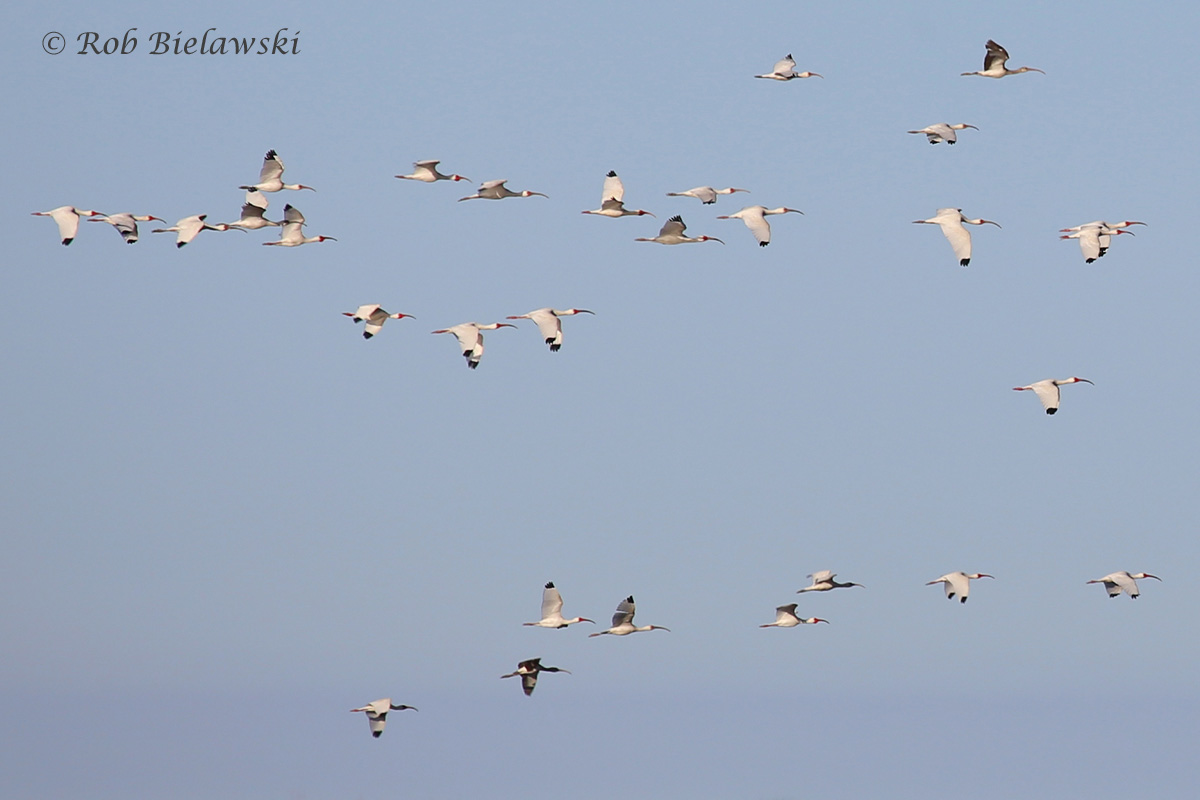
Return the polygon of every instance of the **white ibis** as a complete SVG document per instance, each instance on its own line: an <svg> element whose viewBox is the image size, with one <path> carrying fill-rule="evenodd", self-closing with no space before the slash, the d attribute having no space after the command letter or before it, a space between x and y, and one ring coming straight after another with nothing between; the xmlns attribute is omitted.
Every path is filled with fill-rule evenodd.
<svg viewBox="0 0 1200 800"><path fill-rule="evenodd" d="M458 181L471 180L458 174L447 175L440 173L436 168L440 160L424 160L413 163L414 173L407 175L395 175L399 179L415 180L430 183L443 180Z"/></svg>
<svg viewBox="0 0 1200 800"><path fill-rule="evenodd" d="M389 711L396 710L410 710L419 711L415 707L404 705L393 705L390 698L382 698L359 708L351 709L351 712L365 712L368 720L371 732L373 737L379 738L382 734L386 724L386 718Z"/></svg>
<svg viewBox="0 0 1200 800"><path fill-rule="evenodd" d="M261 243L267 245L293 247L309 243L320 243L328 240L337 241L336 237L322 236L304 237L303 227L306 223L304 216L299 210L287 203L284 208L284 216L283 225L279 240Z"/></svg>
<svg viewBox="0 0 1200 800"><path fill-rule="evenodd" d="M80 217L87 217L102 216L101 212L90 210L77 210L74 206L66 205L44 212L31 212L31 215L40 216L48 216L54 219L58 226L61 242L65 246L71 244L77 233Z"/></svg>
<svg viewBox="0 0 1200 800"><path fill-rule="evenodd" d="M1150 578L1161 582L1161 578L1154 575L1142 572L1136 573L1131 573L1124 571L1118 571L1107 575L1099 579L1089 580L1087 584L1102 583L1110 598L1115 598L1123 592L1136 601L1140 593L1136 580Z"/></svg>
<svg viewBox="0 0 1200 800"><path fill-rule="evenodd" d="M756 75L753 77L783 81L787 81L798 78L823 77L822 75L812 72L795 72L796 63L790 53L774 65L772 72L760 75Z"/></svg>
<svg viewBox="0 0 1200 800"><path fill-rule="evenodd" d="M797 593L801 593L813 591L827 591L838 588L860 587L866 588L861 584L851 582L847 583L838 582L835 580L836 574L828 570L821 570L806 576L812 579L812 584L797 591Z"/></svg>
<svg viewBox="0 0 1200 800"><path fill-rule="evenodd" d="M625 209L623 204L624 188L621 180L615 171L610 170L606 176L602 192L602 201L600 209L584 211L580 213L617 218L625 216L639 216L646 215L655 216L650 212L643 210L635 210Z"/></svg>
<svg viewBox="0 0 1200 800"><path fill-rule="evenodd" d="M505 186L506 180L484 181L476 194L459 198L459 202L472 199L478 199L499 200L511 197L525 197L535 196L549 197L543 193L526 190L519 192L513 192Z"/></svg>
<svg viewBox="0 0 1200 800"><path fill-rule="evenodd" d="M383 309L377 304L361 305L355 312L342 312L342 314L351 318L354 323L366 322L363 333L363 339L370 339L381 330L384 323L389 319L413 318L411 315L400 313L390 313Z"/></svg>
<svg viewBox="0 0 1200 800"><path fill-rule="evenodd" d="M1060 236L1060 239L1078 238L1086 263L1091 263L1096 259L1104 256L1109 248L1112 236L1122 233L1133 234L1129 231L1123 229L1133 225L1147 225L1143 222L1125 220L1118 223L1110 223L1101 220L1097 220L1075 227L1060 229L1061 233L1073 235Z"/></svg>
<svg viewBox="0 0 1200 800"><path fill-rule="evenodd" d="M526 696L530 696L536 686L539 673L544 672L564 672L571 675L569 670L562 668L541 665L540 658L533 658L519 663L515 672L500 676L502 679L520 676L522 680L522 688Z"/></svg>
<svg viewBox="0 0 1200 800"><path fill-rule="evenodd" d="M228 223L230 227L254 230L272 226L284 226L284 221L272 221L265 218L265 212L270 203L261 192L254 190L248 190L241 211L239 221Z"/></svg>
<svg viewBox="0 0 1200 800"><path fill-rule="evenodd" d="M595 623L591 619L579 617L568 619L564 618L561 613L563 602L560 592L555 586L553 582L549 582L544 586L541 610L542 617L539 621L523 623L523 626L530 626L559 629L565 628L572 624L583 622Z"/></svg>
<svg viewBox="0 0 1200 800"><path fill-rule="evenodd" d="M908 134L922 134L926 135L929 143L934 145L944 142L950 145L955 145L957 138L955 131L969 128L979 130L976 126L964 123L955 124L937 123L918 130L908 130Z"/></svg>
<svg viewBox="0 0 1200 800"><path fill-rule="evenodd" d="M969 595L970 586L969 581L974 579L985 578L995 578L991 575L982 573L967 574L961 571L957 571L941 576L925 585L934 585L938 583L943 583L947 599L954 599L957 594L961 603L966 603Z"/></svg>
<svg viewBox="0 0 1200 800"><path fill-rule="evenodd" d="M135 215L131 213L121 213L117 214L89 218L89 222L105 222L111 224L121 236L127 245L137 243L139 236L137 222L146 222L154 220L163 222L167 220L151 215Z"/></svg>
<svg viewBox="0 0 1200 800"><path fill-rule="evenodd" d="M827 623L830 621L823 619L814 617L810 618L801 618L796 615L797 603L784 605L776 608L776 620L772 623L759 625L760 628L773 627L794 627L803 624L813 624L821 622Z"/></svg>
<svg viewBox="0 0 1200 800"><path fill-rule="evenodd" d="M1094 385L1092 381L1076 377L1060 380L1050 379L1043 380L1023 387L1014 387L1014 391L1021 391L1030 390L1034 391L1044 407L1047 415L1053 415L1058 411L1060 400L1060 391L1058 387L1062 385L1080 382L1085 382Z"/></svg>
<svg viewBox="0 0 1200 800"><path fill-rule="evenodd" d="M635 611L635 599L631 595L619 603L612 619L612 625L609 629L589 634L589 638L608 634L622 636L637 632L656 630L670 630L661 626L648 625L644 626L635 626L633 622Z"/></svg>
<svg viewBox="0 0 1200 800"><path fill-rule="evenodd" d="M997 222L984 219L973 219L967 218L961 213L961 209L949 208L937 209L935 217L924 220L915 220L913 224L935 224L940 226L944 235L950 243L961 266L965 267L970 263L972 250L971 237L968 231L963 227L964 223L974 225L991 224L1001 227Z"/></svg>
<svg viewBox="0 0 1200 800"><path fill-rule="evenodd" d="M755 205L744 208L735 214L718 216L717 219L738 219L742 220L758 242L760 247L765 247L770 243L771 235L770 225L765 218L767 216L788 213L804 213L798 210L782 207L770 209L760 205Z"/></svg>
<svg viewBox="0 0 1200 800"><path fill-rule="evenodd" d="M557 352L561 349L562 337L562 327L559 317L581 313L594 314L594 312L584 309L565 309L541 308L522 315L508 316L507 319L529 319L535 322L541 335L552 352Z"/></svg>
<svg viewBox="0 0 1200 800"><path fill-rule="evenodd" d="M635 241L644 242L655 242L666 245L675 245L679 244L711 241L724 242L716 237L703 236L695 237L685 237L686 226L681 217L677 215L670 218L661 228L658 236L651 238L636 238Z"/></svg>
<svg viewBox="0 0 1200 800"><path fill-rule="evenodd" d="M667 196L678 197L691 197L699 199L704 204L715 204L718 195L726 195L738 192L749 192L749 190L731 187L718 190L710 186L701 186L682 192L674 193L667 193Z"/></svg>
<svg viewBox="0 0 1200 800"><path fill-rule="evenodd" d="M1043 70L1025 66L1015 70L1006 69L1006 63L1009 58L1008 52L1000 45L989 39L986 44L987 51L985 57L983 71L961 73L962 76L975 75L992 78L997 78L1028 72L1037 72L1045 75Z"/></svg>
<svg viewBox="0 0 1200 800"><path fill-rule="evenodd" d="M220 223L216 225L210 225L205 222L206 214L191 216L178 220L174 226L161 229L153 229L151 233L177 232L176 248L181 248L190 242L203 230L227 231L233 229L231 225L224 223Z"/></svg>
<svg viewBox="0 0 1200 800"><path fill-rule="evenodd" d="M298 184L284 184L282 178L285 166L273 148L266 153L260 173L259 180L257 184L239 186L239 188L250 191L254 190L264 192L276 192L283 189L294 190L306 189L315 191L314 187Z"/></svg>
<svg viewBox="0 0 1200 800"><path fill-rule="evenodd" d="M450 333L454 335L458 340L463 355L466 359L469 368L476 369L484 351L483 330L493 330L503 327L517 327L507 323L495 323L484 325L472 322L452 326L446 329L436 330L431 333L438 334Z"/></svg>

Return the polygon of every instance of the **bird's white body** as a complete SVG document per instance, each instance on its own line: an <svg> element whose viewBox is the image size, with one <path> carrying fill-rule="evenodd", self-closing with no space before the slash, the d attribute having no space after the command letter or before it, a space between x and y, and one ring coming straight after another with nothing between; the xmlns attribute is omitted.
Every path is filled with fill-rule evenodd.
<svg viewBox="0 0 1200 800"><path fill-rule="evenodd" d="M153 229L151 233L176 232L177 236L176 245L180 249L190 242L203 230L226 231L232 229L230 225L225 223L210 225L205 222L207 214L189 216L179 220L174 226L162 229Z"/></svg>
<svg viewBox="0 0 1200 800"><path fill-rule="evenodd" d="M658 236L651 238L638 238L634 241L649 242L654 242L666 245L712 241L716 241L725 244L722 240L715 237L704 236L690 237L685 237L686 226L681 217L677 215L670 218L661 228Z"/></svg>
<svg viewBox="0 0 1200 800"><path fill-rule="evenodd" d="M964 228L964 223L974 225L991 224L1001 227L999 223L984 219L973 219L967 218L961 213L961 209L949 208L937 209L935 217L924 220L916 220L913 224L935 224L940 226L944 235L949 242L961 266L965 267L969 264L972 252L972 243L970 233Z"/></svg>
<svg viewBox="0 0 1200 800"><path fill-rule="evenodd" d="M474 195L459 198L459 202L472 199L481 199L498 200L513 197L548 196L542 193L526 190L519 192L513 192L505 186L506 180L493 180L482 183L478 192Z"/></svg>
<svg viewBox="0 0 1200 800"><path fill-rule="evenodd" d="M992 78L998 78L1028 72L1037 72L1045 74L1043 70L1025 66L1012 70L1007 69L1005 65L1010 56L1005 49L994 41L989 39L986 43L986 51L983 71L961 73L962 76L975 75Z"/></svg>
<svg viewBox="0 0 1200 800"><path fill-rule="evenodd" d="M309 243L317 243L329 240L337 241L336 237L324 236L305 237L303 230L306 221L302 213L297 209L289 204L284 206L284 218L279 240L269 242L263 242L263 246L273 246L294 247Z"/></svg>
<svg viewBox="0 0 1200 800"><path fill-rule="evenodd" d="M763 624L759 626L760 628L773 627L795 627L804 624L813 624L821 622L828 622L828 620L814 617L810 618L801 618L796 615L797 603L784 605L776 608L776 619L774 623Z"/></svg>
<svg viewBox="0 0 1200 800"><path fill-rule="evenodd" d="M419 710L414 707L406 705L393 705L390 698L382 698L359 708L351 709L351 712L362 712L366 714L373 737L378 738L382 735L385 727L388 712L392 710Z"/></svg>
<svg viewBox="0 0 1200 800"><path fill-rule="evenodd" d="M106 222L113 226L127 244L133 244L137 242L139 237L137 222L146 222L154 220L165 222L162 218L150 215L135 215L131 213L121 213L105 216L94 216L89 219L90 222Z"/></svg>
<svg viewBox="0 0 1200 800"><path fill-rule="evenodd" d="M918 130L908 130L909 134L922 134L926 135L929 143L934 145L943 142L953 146L957 141L956 131L968 128L979 130L976 126L964 123L955 124L937 123Z"/></svg>
<svg viewBox="0 0 1200 800"><path fill-rule="evenodd" d="M965 603L968 599L970 588L970 580L982 578L995 578L991 575L980 573L967 574L961 571L956 571L942 576L925 584L927 585L944 584L945 594L948 599L953 599L958 596L961 603Z"/></svg>
<svg viewBox="0 0 1200 800"><path fill-rule="evenodd" d="M583 622L595 622L591 619L579 617L568 619L564 618L561 613L563 602L560 592L551 581L544 586L541 610L541 617L540 621L523 623L523 626L531 626L558 629L565 628L572 624Z"/></svg>
<svg viewBox="0 0 1200 800"><path fill-rule="evenodd" d="M92 210L78 210L73 206L60 206L47 212L31 212L31 215L40 216L49 216L55 221L58 227L61 242L64 246L70 245L77 234L80 217L87 217L102 216L99 212Z"/></svg>
<svg viewBox="0 0 1200 800"><path fill-rule="evenodd" d="M565 309L541 308L522 315L508 316L507 319L529 319L535 322L542 337L552 352L557 352L561 348L562 340L562 326L559 317L574 315L579 313L594 314L594 312L584 309Z"/></svg>
<svg viewBox="0 0 1200 800"><path fill-rule="evenodd" d="M731 187L718 190L710 186L697 187L683 192L677 192L667 193L667 196L680 197L692 197L698 199L705 204L715 204L718 195L726 195L738 192L749 192L749 190Z"/></svg>
<svg viewBox="0 0 1200 800"><path fill-rule="evenodd" d="M639 627L634 625L635 603L632 595L619 603L617 609L612 618L612 625L609 629L589 634L589 638L608 634L622 636L637 632L642 632L654 630L670 630L661 626L648 625Z"/></svg>
<svg viewBox="0 0 1200 800"><path fill-rule="evenodd" d="M389 319L399 319L412 316L401 313L390 313L383 309L377 304L361 305L355 312L342 312L344 316L350 317L354 323L365 322L363 338L369 339L380 332L384 323Z"/></svg>
<svg viewBox="0 0 1200 800"><path fill-rule="evenodd" d="M1118 571L1107 575L1099 579L1086 581L1090 584L1100 583L1104 585L1109 597L1117 597L1123 592L1133 599L1137 599L1140 593L1136 580L1149 578L1161 581L1157 576L1142 572L1136 573L1130 573L1126 571Z"/></svg>
<svg viewBox="0 0 1200 800"><path fill-rule="evenodd" d="M771 215L777 215L787 213L804 213L798 210L782 207L770 209L760 205L753 205L742 209L734 214L718 216L717 219L741 219L754 236L760 247L766 247L771 241L771 231L770 226L765 217Z"/></svg>
<svg viewBox="0 0 1200 800"><path fill-rule="evenodd" d="M1052 415L1057 412L1060 402L1060 393L1059 386L1079 382L1086 382L1094 385L1092 381L1076 377L1065 379L1047 379L1022 387L1013 387L1017 391L1023 391L1030 390L1034 392L1041 402L1047 415Z"/></svg>
<svg viewBox="0 0 1200 800"><path fill-rule="evenodd" d="M822 75L812 72L795 72L796 63L790 53L782 59L776 62L771 72L766 74L756 75L753 77L783 81L788 81L793 79L815 77L823 77Z"/></svg>
<svg viewBox="0 0 1200 800"><path fill-rule="evenodd" d="M483 325L474 322L470 322L431 332L437 334L448 333L452 334L457 338L463 355L466 359L469 368L476 369L484 351L483 330L493 330L503 327L517 327L507 323L495 323Z"/></svg>
<svg viewBox="0 0 1200 800"><path fill-rule="evenodd" d="M414 173L407 175L396 175L395 177L400 179L413 180L429 183L444 180L454 181L471 180L458 174L447 175L440 173L436 168L440 160L422 160L413 163Z"/></svg>
<svg viewBox="0 0 1200 800"><path fill-rule="evenodd" d="M309 186L298 184L286 184L281 180L285 167L274 149L267 151L262 165L258 182L253 185L245 185L238 187L247 191L276 192L284 189L293 190L315 190Z"/></svg>
<svg viewBox="0 0 1200 800"><path fill-rule="evenodd" d="M616 218L627 216L639 216L646 215L655 216L650 212L643 210L636 210L626 209L623 204L624 189L623 183L615 171L608 171L602 190L602 198L601 207L596 210L586 210L580 213Z"/></svg>
<svg viewBox="0 0 1200 800"><path fill-rule="evenodd" d="M536 686L539 673L544 672L564 672L571 675L569 670L561 668L544 666L540 664L540 657L520 662L514 672L500 676L502 679L520 676L522 680L522 688L525 695L530 697Z"/></svg>
<svg viewBox="0 0 1200 800"><path fill-rule="evenodd" d="M797 593L803 593L813 591L823 592L838 588L862 587L862 584L854 583L842 583L835 580L836 574L828 570L820 570L807 576L812 580L812 584L797 591Z"/></svg>

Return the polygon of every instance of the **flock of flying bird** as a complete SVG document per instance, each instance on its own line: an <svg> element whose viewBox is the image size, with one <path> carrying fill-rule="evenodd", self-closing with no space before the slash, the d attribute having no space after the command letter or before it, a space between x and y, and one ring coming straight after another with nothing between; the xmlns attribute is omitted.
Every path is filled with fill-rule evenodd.
<svg viewBox="0 0 1200 800"><path fill-rule="evenodd" d="M596 623L592 619L579 616L567 619L562 613L564 603L560 591L551 580L544 585L540 620L522 623L526 627L562 629L578 623ZM636 606L633 595L629 596L619 602L608 629L588 634L588 639L605 635L624 636L634 633L671 629L657 625L634 625ZM1140 593L1136 580L1149 578L1161 581L1157 576L1143 572L1133 573L1119 571L1085 582L1089 584L1103 584L1109 597L1114 598L1123 593L1136 600ZM952 600L957 598L965 605L970 593L970 581L983 578L994 578L991 574L954 571L926 583L930 585L943 584L946 598ZM571 672L565 668L542 665L539 657L521 661L513 672L502 675L502 679L520 677L524 695L531 696L537 684L539 674L545 672ZM373 737L382 735L388 712L392 710L416 709L412 706L391 704L391 698L383 698L350 711L366 713ZM830 621L819 617L802 617L797 614L798 602L777 606L775 621L757 626L787 628ZM820 570L807 576L812 581L809 586L799 589L797 593L824 592L842 588L863 587L861 583L836 581L836 574L828 570Z"/></svg>
<svg viewBox="0 0 1200 800"><path fill-rule="evenodd" d="M176 246L182 248L203 231L253 230L280 227L280 239L261 244L290 247L335 240L332 236L304 236L305 217L296 207L286 203L282 220L272 221L265 216L270 204L264 194L287 190L315 190L309 185L283 183L284 164L273 149L266 153L257 183L239 186L246 193L238 221L209 225L204 214L185 217L169 227L154 229L153 233L176 232ZM165 221L161 217L128 213L110 214L63 206L33 215L52 217L57 224L62 245L69 245L77 235L80 219L111 224L128 245L138 242L138 222ZM1146 223L1128 220L1113 223L1098 220L1061 230L1062 239L1077 239L1087 264L1105 255L1115 236L1132 233L1126 228ZM961 266L967 267L972 257L972 238L964 225L1000 224L992 220L967 218L958 208L941 208L930 218L913 223L939 225ZM581 213L612 218L656 216L647 210L625 208L623 182L614 170L608 172L603 183L600 207ZM476 368L484 351L482 331L517 326L502 322L483 324L468 322L432 332L454 334L470 369ZM803 212L793 208L752 205L716 219L741 219L761 248L771 243L771 228L766 217ZM561 317L594 312L584 309L543 308L506 318L532 320L552 352L562 346ZM544 586L541 619L524 625L558 630L593 619L562 617L563 598L552 581ZM619 602L609 629L589 634L589 638L605 635L619 636L667 628L656 625L635 626L635 601L631 594ZM682 217L674 214L661 227L656 237L638 237L635 241L670 245L724 241L708 235L689 237ZM387 320L412 317L403 313L390 313L377 304L367 304L342 314L364 324L363 338L369 339L378 334ZM1007 69L1008 52L989 39L983 70L960 74L996 78L1042 70L1030 67ZM1136 580L1159 577L1146 573L1118 571L1086 583L1102 583L1111 598L1124 593L1134 600L1140 595ZM1060 386L1090 380L1074 377L1058 380L1046 379L1013 390L1034 392L1049 415L1059 410ZM947 599L968 600L971 580L994 577L990 574L953 571L927 583L943 585ZM492 200L548 196L532 190L511 191L504 180L483 181L476 193L458 200ZM383 698L351 711L365 713L373 736L381 736L389 711L418 709ZM569 672L564 668L542 665L540 657L521 661L515 670L501 678L521 677L523 693L531 696L541 672ZM463 175L440 173L438 160L415 161L413 173L395 178L427 183L468 181ZM908 133L925 135L930 144L955 145L958 131L979 128L966 123L937 123ZM818 617L799 617L796 602L777 607L775 621L758 627L791 627L829 621ZM799 72L790 53L769 72L754 78L784 81L824 76L810 71ZM701 186L666 196L694 198L709 206L721 196L750 190ZM824 570L810 574L812 584L797 591L802 593L863 586L836 581L836 574Z"/></svg>

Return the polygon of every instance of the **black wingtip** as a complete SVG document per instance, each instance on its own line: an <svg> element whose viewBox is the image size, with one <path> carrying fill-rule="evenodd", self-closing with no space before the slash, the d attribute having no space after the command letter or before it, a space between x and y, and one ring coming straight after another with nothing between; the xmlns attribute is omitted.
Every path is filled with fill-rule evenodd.
<svg viewBox="0 0 1200 800"><path fill-rule="evenodd" d="M1055 414L1056 413L1058 409L1056 408L1050 408L1046 409L1046 414L1051 415Z"/></svg>
<svg viewBox="0 0 1200 800"><path fill-rule="evenodd" d="M364 331L362 335L364 339L368 339L372 338L374 334Z"/></svg>
<svg viewBox="0 0 1200 800"><path fill-rule="evenodd" d="M371 733L374 738L378 738L382 735L382 731L375 731Z"/></svg>
<svg viewBox="0 0 1200 800"><path fill-rule="evenodd" d="M177 242L176 244L177 248L181 248L185 246L188 242Z"/></svg>
<svg viewBox="0 0 1200 800"><path fill-rule="evenodd" d="M549 589L551 588L555 588L554 585L553 581L550 581L545 584L545 588Z"/></svg>
<svg viewBox="0 0 1200 800"><path fill-rule="evenodd" d="M610 170L606 175L606 177L617 177L617 173L613 170Z"/></svg>
<svg viewBox="0 0 1200 800"><path fill-rule="evenodd" d="M477 368L478 364L478 362L474 362L468 361L468 367L473 370Z"/></svg>
<svg viewBox="0 0 1200 800"><path fill-rule="evenodd" d="M561 349L561 345L557 344L550 344L549 348L551 352L557 352Z"/></svg>
<svg viewBox="0 0 1200 800"><path fill-rule="evenodd" d="M62 245L67 246L71 244L73 240L73 238L67 238L62 240Z"/></svg>
<svg viewBox="0 0 1200 800"><path fill-rule="evenodd" d="M768 246L770 242L768 241L763 241L765 242L760 242L759 245L760 247L764 247Z"/></svg>
<svg viewBox="0 0 1200 800"><path fill-rule="evenodd" d="M963 596L960 601L960 603L966 604L968 598Z"/></svg>
<svg viewBox="0 0 1200 800"><path fill-rule="evenodd" d="M960 265L961 267L965 267L969 265L971 259L967 258L965 259L960 260Z"/></svg>

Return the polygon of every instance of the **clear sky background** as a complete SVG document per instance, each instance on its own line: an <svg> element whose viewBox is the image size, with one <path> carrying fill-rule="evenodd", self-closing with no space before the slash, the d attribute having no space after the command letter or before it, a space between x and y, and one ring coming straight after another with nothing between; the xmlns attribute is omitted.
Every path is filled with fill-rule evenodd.
<svg viewBox="0 0 1200 800"><path fill-rule="evenodd" d="M322 798L345 797L921 798L960 790L978 798L1184 795L1193 790L1200 701L1197 683L1197 274L1190 230L1196 207L1196 10L1180 4L995 4L463 3L383 5L301 3L17 4L5 9L0 61L5 73L3 368L0 794L7 798ZM131 248L109 226L85 223L69 248L36 212L61 205L231 222L269 147L287 162L286 178L318 189L269 195L272 219L293 201L329 244L264 249L275 231L204 233L182 251L148 225ZM480 369L468 371L453 339L428 332L472 319L487 323L544 306L592 308L597 315L566 318L563 350L550 354L530 323L490 333ZM299 34L299 56L148 56L151 32L269 37L283 26ZM619 599L634 594L639 621L673 629L621 638L532 629L545 580L562 588L567 611L606 623ZM961 269L937 228L910 224L947 205L1002 224L976 229L973 263ZM1147 221L1091 266L1056 230L1095 219ZM759 249L741 222L714 219L752 203L803 209L774 219L772 245ZM613 220L589 216L610 168L625 179L627 204L659 216ZM989 37L1047 75L976 78ZM726 246L635 244L673 214ZM367 342L341 313L368 302L410 314ZM79 32L121 36L131 26L142 39L132 55L74 56ZM1078 374L1096 383L1067 387L1056 417L1011 387ZM394 715L380 741L350 709L385 695L422 710ZM574 673L544 676L532 698L498 676L534 655ZM991 573L963 607L924 582L956 569ZM1084 582L1121 569L1157 573L1135 603ZM426 185L392 178L428 157L474 182ZM454 202L495 177L550 198ZM868 588L797 596L806 574L826 567ZM825 80L754 81L787 52ZM953 149L904 132L937 122L971 122ZM710 206L664 194L706 184L751 189ZM760 630L791 601L831 625ZM43 53L46 32L65 34L67 53Z"/></svg>

